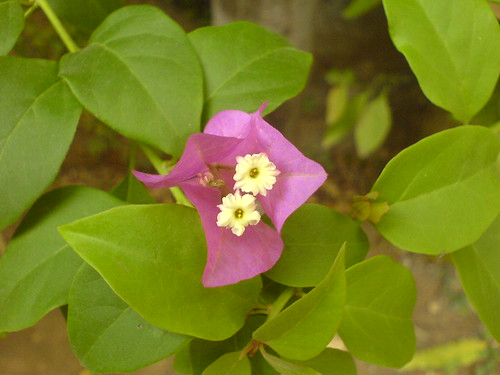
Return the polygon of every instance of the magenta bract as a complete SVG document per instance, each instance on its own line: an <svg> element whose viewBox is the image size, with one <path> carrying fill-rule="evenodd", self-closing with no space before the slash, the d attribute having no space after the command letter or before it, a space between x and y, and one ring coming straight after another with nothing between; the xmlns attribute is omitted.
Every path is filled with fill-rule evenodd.
<svg viewBox="0 0 500 375"><path fill-rule="evenodd" d="M264 105L257 112L250 114L235 110L222 111L213 117L205 128L204 133L195 134L189 137L183 154L171 173L167 175L153 175L134 171L135 176L149 187L154 188L180 186L199 212L207 239L208 257L203 276L203 286L214 287L236 283L242 280L251 278L270 269L280 257L283 247L283 243L279 234L287 217L301 205L322 185L326 178L326 172L319 164L307 158L280 133L261 117ZM264 153L280 172L275 183L265 196L258 194L256 199L274 224L276 230L261 221L257 225L247 226L242 236L236 236L229 228L216 226L222 197L234 192L234 177L237 156Z"/></svg>

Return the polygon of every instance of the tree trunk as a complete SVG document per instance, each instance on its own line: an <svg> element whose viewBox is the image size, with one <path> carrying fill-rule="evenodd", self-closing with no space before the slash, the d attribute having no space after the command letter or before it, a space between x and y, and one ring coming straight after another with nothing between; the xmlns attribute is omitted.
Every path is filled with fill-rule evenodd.
<svg viewBox="0 0 500 375"><path fill-rule="evenodd" d="M280 34L292 42L295 47L303 50L312 51L314 16L314 12L319 0L211 0L212 10L212 25L221 25L238 20L244 20L251 21Z"/></svg>

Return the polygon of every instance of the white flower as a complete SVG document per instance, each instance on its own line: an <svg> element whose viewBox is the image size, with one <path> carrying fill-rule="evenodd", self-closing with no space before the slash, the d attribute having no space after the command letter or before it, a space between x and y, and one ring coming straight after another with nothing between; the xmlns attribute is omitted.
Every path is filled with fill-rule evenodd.
<svg viewBox="0 0 500 375"><path fill-rule="evenodd" d="M217 217L217 226L230 228L235 235L240 236L244 233L246 225L256 225L260 220L260 214L256 209L255 197L249 194L245 194L241 196L240 192L236 190L235 194L231 193L222 198L222 204L218 205L218 207L221 211Z"/></svg>
<svg viewBox="0 0 500 375"><path fill-rule="evenodd" d="M239 156L236 157L237 163L236 168L236 172L233 178L236 182L234 186L235 189L241 189L242 191L256 195L259 193L266 197L267 190L271 190L276 181L276 177L280 172L272 162L268 159L267 155L263 153L249 155L248 154L243 157Z"/></svg>

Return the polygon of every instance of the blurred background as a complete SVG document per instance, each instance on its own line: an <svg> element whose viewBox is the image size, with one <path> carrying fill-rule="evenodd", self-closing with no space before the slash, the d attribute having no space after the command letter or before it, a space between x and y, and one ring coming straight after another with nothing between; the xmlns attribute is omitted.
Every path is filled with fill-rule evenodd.
<svg viewBox="0 0 500 375"><path fill-rule="evenodd" d="M239 20L253 21L286 37L297 47L313 53L314 61L309 83L299 96L288 102L266 118L308 156L322 163L329 173L329 179L311 200L348 214L353 194L366 194L388 161L404 148L433 133L458 125L448 113L430 103L422 93L405 59L394 47L389 37L386 18L379 0L135 0L124 1L116 0L117 4L151 4L161 8L188 32L198 27L223 24ZM358 375L426 374L491 375L500 373L500 349L482 325L466 300L454 269L446 256L436 257L412 254L398 250L377 235L370 225L365 225L372 247L369 256L384 253L410 268L416 280L418 297L414 317L417 340L418 360L405 369L395 370L357 362ZM0 375L91 375L79 363L71 351L62 314L56 309L31 328L0 339ZM75 184L82 184L106 190L116 185L127 171L129 141L101 123L89 113L84 112L73 144L53 187ZM67 51L41 11L37 9L28 19L22 35L11 55L57 60ZM79 45L83 46L94 29L108 13L103 9L87 14L73 14L65 1L50 0ZM474 118L473 123L491 125L500 121L500 90L498 86L490 103ZM171 360L167 359L133 374L150 375L177 374L171 368ZM16 228L14 224L3 232L0 244L0 254ZM171 199L167 191L150 191L158 201L165 202ZM146 170L150 167L146 158L138 158L138 169ZM500 18L500 6L492 5L496 15ZM335 339L332 345L342 349L342 343Z"/></svg>

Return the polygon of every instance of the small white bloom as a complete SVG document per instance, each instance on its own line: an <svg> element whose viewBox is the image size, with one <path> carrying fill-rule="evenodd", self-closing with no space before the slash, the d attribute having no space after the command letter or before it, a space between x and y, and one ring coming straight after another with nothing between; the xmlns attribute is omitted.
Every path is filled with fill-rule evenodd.
<svg viewBox="0 0 500 375"><path fill-rule="evenodd" d="M217 217L217 226L230 228L235 235L240 236L244 233L246 225L256 225L260 220L260 214L256 209L255 197L249 194L245 194L241 196L240 192L236 190L235 194L231 193L222 198L222 204L218 205L218 207L221 211Z"/></svg>
<svg viewBox="0 0 500 375"><path fill-rule="evenodd" d="M239 156L236 157L237 163L236 168L236 172L233 178L236 182L234 186L235 189L240 189L245 192L255 194L253 195L261 194L266 196L267 190L271 190L276 181L276 177L280 172L272 162L268 159L267 155L263 153L249 155L248 154L243 157Z"/></svg>

